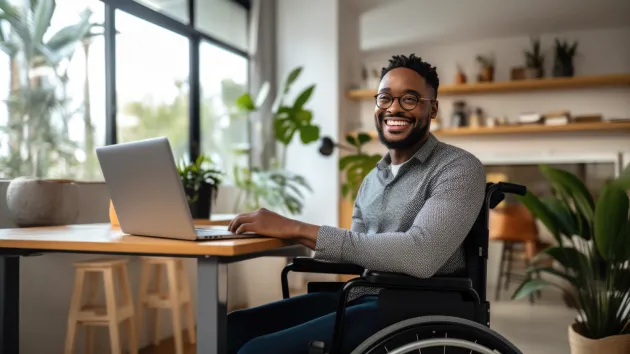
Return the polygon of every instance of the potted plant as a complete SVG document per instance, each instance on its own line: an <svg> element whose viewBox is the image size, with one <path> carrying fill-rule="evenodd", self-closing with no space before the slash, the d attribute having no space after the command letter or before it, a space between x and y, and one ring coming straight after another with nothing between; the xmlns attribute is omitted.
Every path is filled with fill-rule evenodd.
<svg viewBox="0 0 630 354"><path fill-rule="evenodd" d="M495 60L493 55L487 56L479 55L475 58L480 65L480 72L478 76L478 82L494 82Z"/></svg>
<svg viewBox="0 0 630 354"><path fill-rule="evenodd" d="M529 276L514 293L513 299L526 297L542 288L551 286L561 289L578 312L575 322L569 325L568 334L572 354L606 353L611 354L630 353L630 230L628 189L630 189L630 166L626 167L620 176L605 184L596 199L591 195L583 183L572 173L542 165L539 169L552 186L552 197L539 198L530 192L519 198L524 204L552 233L557 243L536 256L527 272ZM552 266L535 265L542 259L554 260Z"/></svg>
<svg viewBox="0 0 630 354"><path fill-rule="evenodd" d="M270 144L275 151L275 145L279 143L280 151L278 158L267 166L254 166L251 157L251 152L247 151L250 156L247 167L235 168L235 184L244 193L236 198L235 213L243 208L249 210L260 208L264 206L282 213L287 213L293 215L301 213L303 206L304 191L311 191L310 185L304 177L289 171L286 167L286 157L288 147L297 135L301 144L308 145L320 139L320 127L313 122L313 112L306 106L315 89L316 85L312 84L301 91L291 103L286 103L285 98L302 72L303 67L296 67L289 74L284 83L280 86L269 112L260 113L268 113L273 122L273 130L274 140L269 140L264 144ZM252 94L246 93L238 97L236 104L239 110L249 118L250 113L260 112L269 95L270 85L266 81L261 87L255 99ZM249 128L249 146L252 146L253 137ZM253 122L249 120L248 127L254 126Z"/></svg>
<svg viewBox="0 0 630 354"><path fill-rule="evenodd" d="M218 188L222 181L222 172L218 170L212 160L208 156L201 154L193 163L188 163L182 158L178 164L178 170L186 195L192 217L199 219L210 219L212 202L215 201L218 194Z"/></svg>
<svg viewBox="0 0 630 354"><path fill-rule="evenodd" d="M535 78L540 78L544 77L544 65L545 57L541 50L540 39L531 39L532 48L531 51L525 51L526 63L527 70L526 71L526 77L530 79Z"/></svg>
<svg viewBox="0 0 630 354"><path fill-rule="evenodd" d="M567 41L561 41L557 39L555 41L555 58L554 62L553 75L556 77L570 77L574 76L574 58L577 52L578 45L577 41L570 45Z"/></svg>

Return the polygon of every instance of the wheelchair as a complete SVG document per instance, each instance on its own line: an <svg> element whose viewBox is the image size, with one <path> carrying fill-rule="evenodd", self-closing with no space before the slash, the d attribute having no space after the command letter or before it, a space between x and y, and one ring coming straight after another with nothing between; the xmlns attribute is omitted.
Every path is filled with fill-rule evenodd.
<svg viewBox="0 0 630 354"><path fill-rule="evenodd" d="M505 198L505 193L526 195L526 186L501 182L486 184L486 195L480 212L464 243L466 270L459 274L443 275L423 279L401 274L370 270L354 264L344 264L321 261L308 257L296 257L281 272L282 295L285 299L289 297L288 272L358 275L347 282L310 282L307 286L307 292L339 292L339 299L331 348L326 348L324 342L314 339L309 345L309 354L339 354L343 344L344 328L350 324L343 323L349 292L356 287L378 289L379 331L368 338L353 350L351 354L449 353L522 354L517 348L498 333L490 329L490 305L486 298L487 265L489 236L488 223L489 212Z"/></svg>

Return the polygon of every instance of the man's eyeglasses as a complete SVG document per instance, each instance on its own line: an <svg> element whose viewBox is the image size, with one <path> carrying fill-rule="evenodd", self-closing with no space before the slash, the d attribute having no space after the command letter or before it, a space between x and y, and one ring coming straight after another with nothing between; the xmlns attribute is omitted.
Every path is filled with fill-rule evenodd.
<svg viewBox="0 0 630 354"><path fill-rule="evenodd" d="M421 101L431 102L433 99L419 97L415 95L411 94L406 94L399 97L395 97L387 93L380 93L375 95L376 105L382 109L386 109L390 107L393 103L395 99L398 99L401 107L406 110L409 111L413 110Z"/></svg>

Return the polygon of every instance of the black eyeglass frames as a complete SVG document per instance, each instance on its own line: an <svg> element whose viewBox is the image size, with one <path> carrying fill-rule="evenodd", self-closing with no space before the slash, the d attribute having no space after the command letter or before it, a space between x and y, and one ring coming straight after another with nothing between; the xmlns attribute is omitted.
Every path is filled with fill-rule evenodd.
<svg viewBox="0 0 630 354"><path fill-rule="evenodd" d="M393 103L395 99L398 99L401 107L406 110L409 111L413 110L420 102L432 102L434 99L419 97L415 95L411 94L407 94L400 96L395 97L387 93L380 93L374 96L377 106L382 109L386 109L390 107Z"/></svg>

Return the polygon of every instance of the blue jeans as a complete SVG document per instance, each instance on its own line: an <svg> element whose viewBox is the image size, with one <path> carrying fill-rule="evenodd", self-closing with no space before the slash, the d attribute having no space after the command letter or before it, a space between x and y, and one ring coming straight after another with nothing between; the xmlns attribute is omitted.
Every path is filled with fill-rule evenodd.
<svg viewBox="0 0 630 354"><path fill-rule="evenodd" d="M235 311L229 314L227 319L228 343L228 354L295 354L308 353L308 343L313 340L319 340L326 343L327 349L331 346L333 335L338 293L312 293L294 297L249 309ZM344 323L349 325L344 325L343 353L348 353L370 336L378 331L377 316L377 296L366 296L348 303Z"/></svg>

